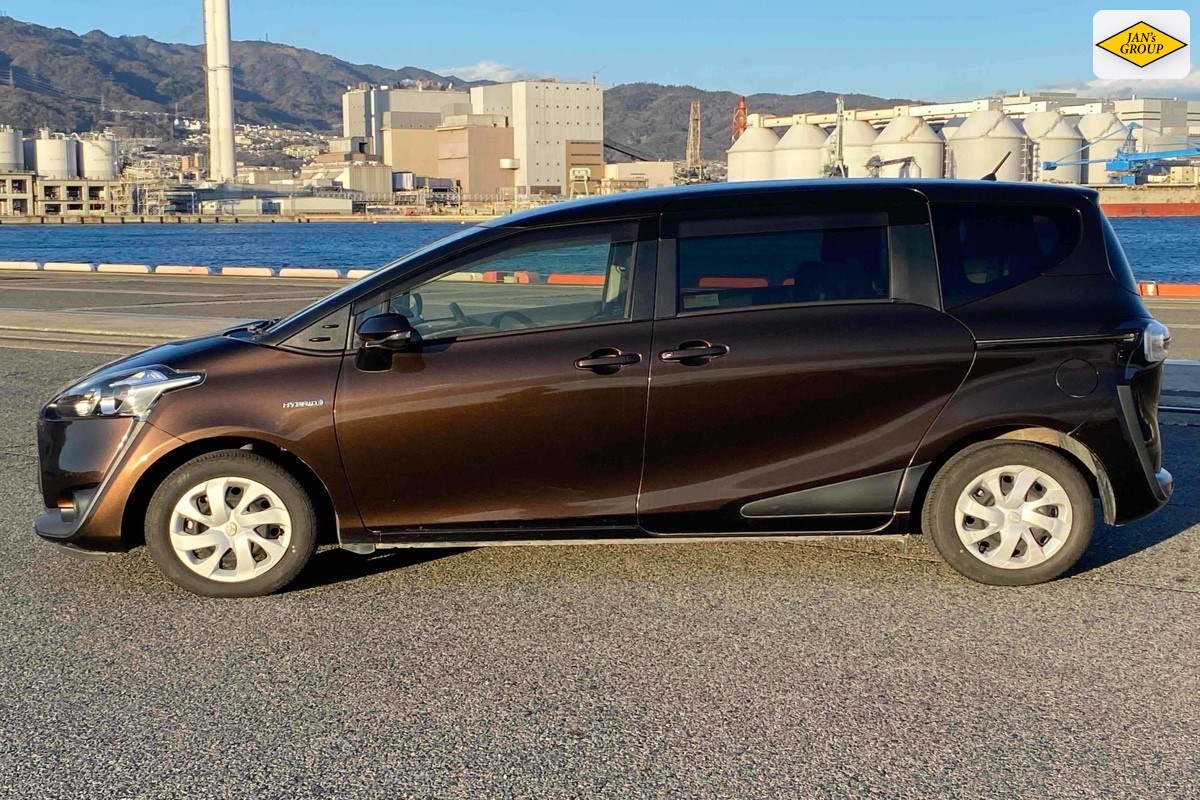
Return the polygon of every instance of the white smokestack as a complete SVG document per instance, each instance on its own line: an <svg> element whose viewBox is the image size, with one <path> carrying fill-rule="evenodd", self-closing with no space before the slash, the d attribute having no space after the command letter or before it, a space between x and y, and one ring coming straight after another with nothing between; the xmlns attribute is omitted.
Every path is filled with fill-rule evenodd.
<svg viewBox="0 0 1200 800"><path fill-rule="evenodd" d="M236 176L236 156L234 126L231 59L230 50L231 41L229 0L204 0L206 71L208 98L208 118L210 141L209 180L220 183L232 181Z"/></svg>

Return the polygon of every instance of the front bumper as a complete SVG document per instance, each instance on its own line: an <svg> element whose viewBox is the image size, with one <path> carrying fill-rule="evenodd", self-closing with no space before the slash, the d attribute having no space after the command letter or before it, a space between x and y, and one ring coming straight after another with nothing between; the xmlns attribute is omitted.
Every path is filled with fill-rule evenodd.
<svg viewBox="0 0 1200 800"><path fill-rule="evenodd" d="M129 549L122 534L125 511L131 496L135 498L139 480L158 458L183 442L147 422L125 418L69 420L48 419L43 414L38 423L39 481L45 507L34 523L35 532L44 539L83 550L116 551Z"/></svg>

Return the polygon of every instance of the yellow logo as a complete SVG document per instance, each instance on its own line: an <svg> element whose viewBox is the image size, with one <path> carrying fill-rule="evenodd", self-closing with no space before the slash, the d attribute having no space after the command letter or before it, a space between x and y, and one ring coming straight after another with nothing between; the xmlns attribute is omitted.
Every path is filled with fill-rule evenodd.
<svg viewBox="0 0 1200 800"><path fill-rule="evenodd" d="M1096 46L1121 58L1139 67L1144 67L1187 46L1187 44L1144 22L1139 22L1098 43Z"/></svg>

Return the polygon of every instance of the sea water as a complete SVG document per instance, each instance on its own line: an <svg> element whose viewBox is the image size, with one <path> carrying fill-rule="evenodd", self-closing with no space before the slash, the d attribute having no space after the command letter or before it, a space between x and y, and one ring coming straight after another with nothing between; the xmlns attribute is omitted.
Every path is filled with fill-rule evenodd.
<svg viewBox="0 0 1200 800"><path fill-rule="evenodd" d="M399 256L464 228L461 223L277 223L234 224L0 225L0 261L67 261L99 263L174 264L214 266L235 266L376 268ZM1112 221L1138 279L1165 282L1200 283L1200 218L1127 218Z"/></svg>

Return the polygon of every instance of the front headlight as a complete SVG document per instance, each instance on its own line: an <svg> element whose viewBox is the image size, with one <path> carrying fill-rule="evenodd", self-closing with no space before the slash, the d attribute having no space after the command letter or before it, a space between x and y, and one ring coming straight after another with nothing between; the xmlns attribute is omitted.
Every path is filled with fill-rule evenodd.
<svg viewBox="0 0 1200 800"><path fill-rule="evenodd" d="M154 365L95 376L63 391L50 402L48 409L61 418L116 417L145 417L158 399L165 392L199 384L205 378L202 372L177 372L161 365Z"/></svg>

